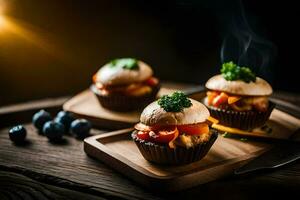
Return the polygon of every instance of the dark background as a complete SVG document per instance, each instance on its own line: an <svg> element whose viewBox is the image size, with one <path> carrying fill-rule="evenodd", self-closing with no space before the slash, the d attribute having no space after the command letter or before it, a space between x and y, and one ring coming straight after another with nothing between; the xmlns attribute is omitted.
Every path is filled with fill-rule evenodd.
<svg viewBox="0 0 300 200"><path fill-rule="evenodd" d="M245 31L245 21L250 24L246 27L246 33L250 32L255 39L258 35L268 45L269 51L263 52L263 59L267 56L269 60L262 66L252 66L256 73L269 81L275 89L296 92L300 91L297 79L299 33L296 29L299 24L297 6L290 1L274 1L270 3L258 1L228 1L206 0L202 1L190 0L165 1L115 0L5 0L4 15L15 25L0 30L0 105L34 99L74 94L88 87L91 82L91 76L104 64L112 58L130 56L143 60L152 66L156 75L163 80L178 81L200 84L204 84L208 78L218 72L221 64L220 51L224 37L234 30L236 32ZM254 39L252 47L256 52L264 48L256 44ZM249 56L247 64L252 65L253 58ZM237 27L231 24L237 21ZM241 17L243 12L243 5L245 17Z"/></svg>

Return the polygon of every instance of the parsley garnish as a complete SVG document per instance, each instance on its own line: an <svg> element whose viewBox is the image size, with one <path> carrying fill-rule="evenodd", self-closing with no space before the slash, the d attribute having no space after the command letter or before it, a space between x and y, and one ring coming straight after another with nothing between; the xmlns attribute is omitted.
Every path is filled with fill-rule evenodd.
<svg viewBox="0 0 300 200"><path fill-rule="evenodd" d="M180 112L185 108L187 108L191 106L192 105L191 100L187 98L187 97L184 93L180 92L174 92L174 93L170 95L165 95L163 96L158 100L158 104L167 112Z"/></svg>
<svg viewBox="0 0 300 200"><path fill-rule="evenodd" d="M241 67L230 61L231 62L223 63L221 70L221 72L222 74L225 79L230 81L237 80L242 80L247 83L252 82L250 81L254 82L256 81L256 77L254 73L252 72L250 68L246 67Z"/></svg>
<svg viewBox="0 0 300 200"><path fill-rule="evenodd" d="M116 59L112 60L109 64L110 67L117 68L121 68L125 69L132 70L138 69L139 66L138 65L137 59L131 58L119 58L121 59Z"/></svg>

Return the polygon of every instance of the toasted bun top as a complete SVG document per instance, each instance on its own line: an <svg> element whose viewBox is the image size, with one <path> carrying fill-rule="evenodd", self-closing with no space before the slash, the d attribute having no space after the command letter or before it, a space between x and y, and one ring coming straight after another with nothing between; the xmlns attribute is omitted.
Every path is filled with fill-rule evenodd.
<svg viewBox="0 0 300 200"><path fill-rule="evenodd" d="M214 90L221 91L225 92L238 95L257 96L267 96L272 94L272 88L268 82L261 78L257 77L256 76L256 81L254 82L247 83L241 80L228 81L220 74L214 76L207 81L205 87L211 90Z"/></svg>
<svg viewBox="0 0 300 200"><path fill-rule="evenodd" d="M183 111L179 112L166 112L156 101L148 105L143 111L140 117L140 122L148 126L159 125L179 125L194 124L204 122L210 115L210 114L207 108L201 103L192 99L190 99L192 104L193 105L188 108L184 108Z"/></svg>
<svg viewBox="0 0 300 200"><path fill-rule="evenodd" d="M152 76L153 72L150 66L145 63L141 61L138 61L138 64L139 68L137 69L132 70L121 68L115 67L110 67L109 63L105 65L101 68L100 68L96 74L96 81L101 83L105 85L122 85L129 84L137 82L141 82L144 81Z"/></svg>

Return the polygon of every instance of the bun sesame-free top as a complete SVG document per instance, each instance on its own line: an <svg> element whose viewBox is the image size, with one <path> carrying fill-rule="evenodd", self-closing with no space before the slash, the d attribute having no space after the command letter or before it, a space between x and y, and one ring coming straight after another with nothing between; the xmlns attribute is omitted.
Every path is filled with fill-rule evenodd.
<svg viewBox="0 0 300 200"><path fill-rule="evenodd" d="M150 66L145 63L141 61L136 61L133 59L129 58L125 58L118 61L113 61L106 64L101 68L98 71L95 75L95 81L98 82L102 83L104 85L123 85L135 83L140 82L142 82L150 78L153 74L153 72Z"/></svg>
<svg viewBox="0 0 300 200"><path fill-rule="evenodd" d="M249 68L245 67L241 67L237 65L232 62L227 62L229 63L224 63L221 70L221 74L214 76L207 81L205 85L207 89L210 89L207 93L206 104L210 106L226 109L231 109L237 111L247 111L251 110L266 111L268 107L268 98L273 92L271 85L266 81L260 77L256 77L254 73Z"/></svg>
<svg viewBox="0 0 300 200"><path fill-rule="evenodd" d="M120 111L131 111L143 108L146 105L154 100L160 88L159 80L153 76L153 72L150 66L142 61L132 58L118 58L120 59L115 59L109 62L103 66L94 74L93 79L93 83L92 89L102 106L111 110Z"/></svg>
<svg viewBox="0 0 300 200"><path fill-rule="evenodd" d="M205 156L215 141L218 135L216 131L209 128L210 115L208 109L201 103L195 100L186 97L185 93L179 92L175 92L172 94L163 96L158 100L148 105L141 114L140 123L135 125L135 129L131 135L138 148L146 160L161 164L187 164L199 160Z"/></svg>
<svg viewBox="0 0 300 200"><path fill-rule="evenodd" d="M188 108L184 108L181 112L168 112L158 104L158 101L156 101L147 106L143 111L140 117L140 122L148 126L161 125L179 125L194 124L201 123L206 121L210 115L208 109L201 103L192 99L188 99L190 100L192 105Z"/></svg>
<svg viewBox="0 0 300 200"><path fill-rule="evenodd" d="M268 98L273 92L271 85L268 82L261 78L256 76L249 67L241 67L232 62L222 64L221 74L214 76L207 81L205 85L208 90L207 95L204 102L208 107L212 116L219 120L220 124L231 127L246 130L251 130L257 127L263 126L268 119L274 107L274 103L270 102Z"/></svg>
<svg viewBox="0 0 300 200"><path fill-rule="evenodd" d="M211 90L212 90L224 92L235 95L252 96L268 96L272 94L272 88L268 82L261 78L257 77L255 81L253 83L252 81L248 83L242 80L233 80L235 81L226 80L222 74L220 74L212 77L207 81L205 87Z"/></svg>
<svg viewBox="0 0 300 200"><path fill-rule="evenodd" d="M209 130L209 125L207 121L210 116L208 109L201 103L195 100L188 98L181 92L176 92L171 95L165 95L158 100L148 105L143 111L140 117L140 122L134 127L139 131L136 136L153 142L164 143L169 143L170 146L179 145L189 147L196 145L201 141L196 138L204 138L208 139L211 134ZM164 134L167 129L169 134Z"/></svg>

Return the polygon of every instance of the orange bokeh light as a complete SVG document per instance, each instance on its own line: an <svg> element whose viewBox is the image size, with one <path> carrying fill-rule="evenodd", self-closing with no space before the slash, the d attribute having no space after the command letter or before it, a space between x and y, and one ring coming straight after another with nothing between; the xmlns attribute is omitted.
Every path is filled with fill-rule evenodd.
<svg viewBox="0 0 300 200"><path fill-rule="evenodd" d="M0 29L2 29L5 25L5 20L4 16L1 16L0 14Z"/></svg>

